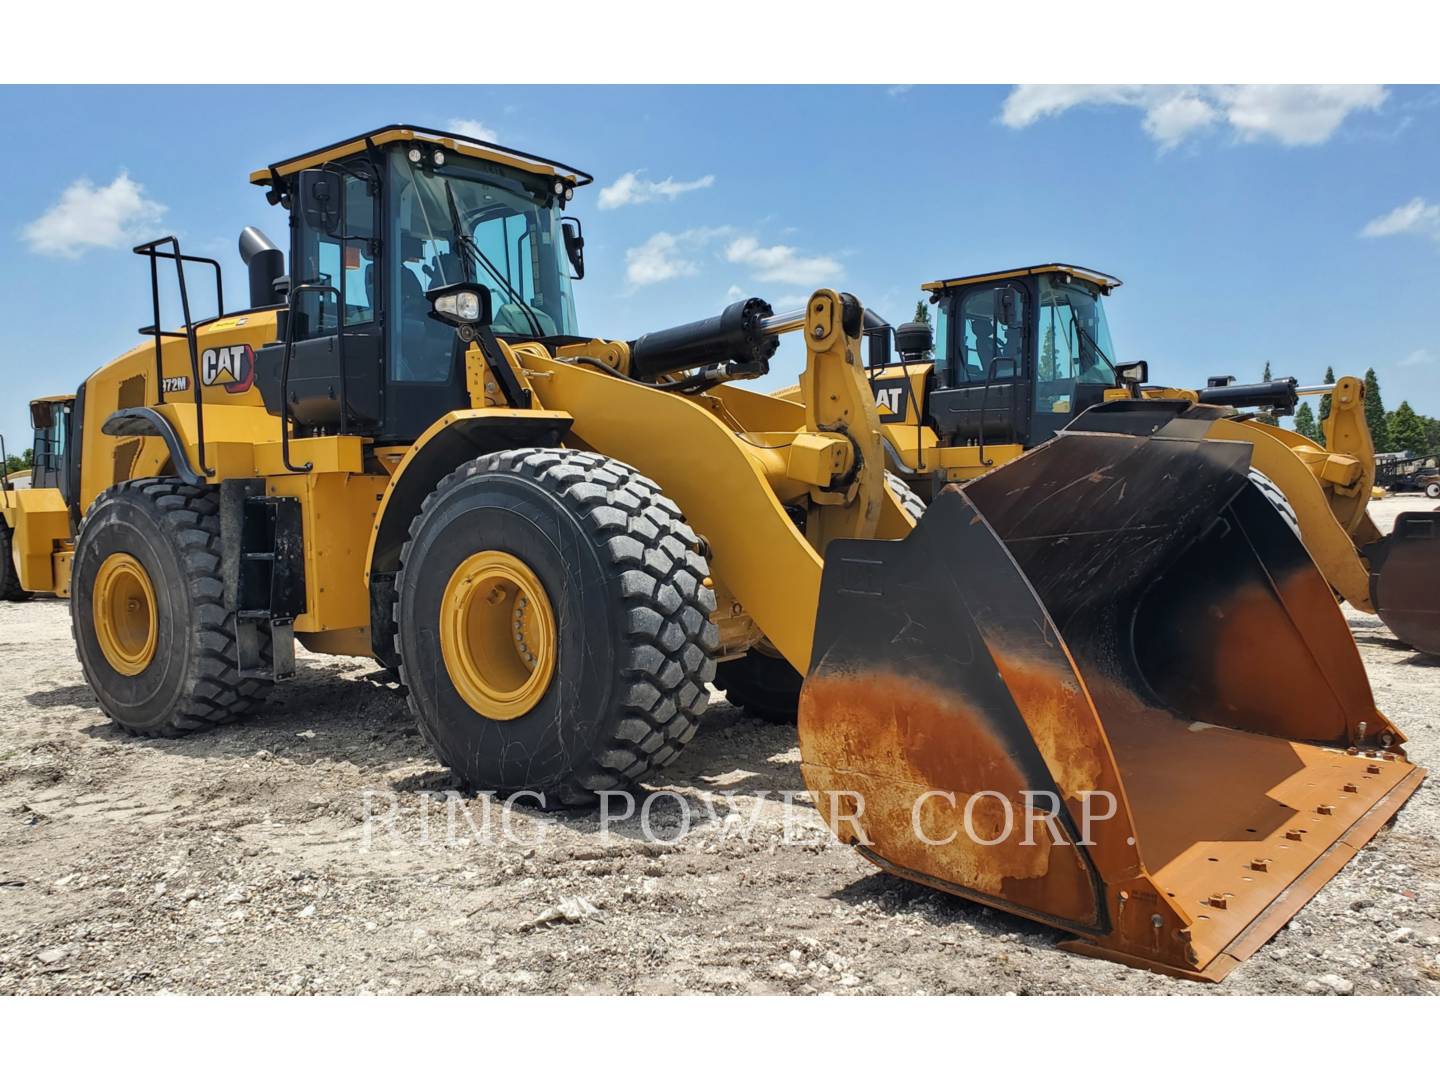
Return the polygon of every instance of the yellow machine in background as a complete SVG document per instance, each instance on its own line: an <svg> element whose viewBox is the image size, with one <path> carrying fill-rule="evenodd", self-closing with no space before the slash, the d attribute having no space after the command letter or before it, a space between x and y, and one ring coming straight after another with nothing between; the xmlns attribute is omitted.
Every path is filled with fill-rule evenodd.
<svg viewBox="0 0 1440 1080"><path fill-rule="evenodd" d="M21 578L31 583L28 588L58 592L67 580L73 523L78 519L67 504L67 493L75 488L72 467L76 462L71 450L71 432L75 396L55 395L35 399L29 404L34 434L31 469L22 475L7 471L0 483L0 600L19 601L30 595ZM0 461L6 457L4 449L0 447Z"/></svg>
<svg viewBox="0 0 1440 1080"><path fill-rule="evenodd" d="M22 587L69 596L80 664L104 711L129 732L173 737L242 718L295 669L295 647L373 658L398 672L416 722L436 756L468 787L537 793L546 805L585 804L670 762L693 736L719 668L771 662L804 674L797 721L804 777L834 832L888 871L1069 930L1080 948L1177 974L1216 979L1263 942L1396 811L1425 774L1405 760L1402 735L1376 708L1352 639L1300 542L1247 478L1252 446L1199 435L1189 401L1143 402L1056 439L923 509L886 481L886 439L860 355L867 314L856 297L822 288L793 313L743 299L716 317L623 341L578 334L570 288L584 268L580 223L562 213L588 175L558 162L420 127L388 127L272 165L251 178L291 214L289 259L254 228L242 233L251 306L224 312L218 264L183 254L173 237L138 246L153 276L176 271L183 322L166 330L157 287L149 339L88 377L73 401L72 486L58 491L75 539L46 506L8 505ZM736 382L765 374L781 333L804 334L803 405L744 390ZM214 271L219 315L196 319L185 270ZM998 799L1029 823L1041 798L1045 828L1012 832L975 798Z"/></svg>
<svg viewBox="0 0 1440 1080"><path fill-rule="evenodd" d="M1374 488L1376 461L1363 411L1364 381L1347 375L1332 386L1301 387L1293 378L1243 385L1218 377L1200 391L1147 385L1148 365L1117 363L1102 299L1122 283L1112 276L1076 266L1051 264L926 283L935 307L934 334L926 324L905 324L893 333L900 362L891 364L888 350L871 351L887 362L870 366L870 380L882 417L892 470L927 501L946 483L968 481L1019 457L1097 406L1123 411L1130 400L1171 400L1216 407L1203 415L1207 438L1250 443L1255 481L1295 524L1308 550L1336 593L1360 611L1378 614L1402 642L1440 655L1440 513L1412 512L1401 515L1390 535L1382 536L1366 512ZM1288 429L1257 422L1262 414L1291 415L1301 394L1329 394L1332 408L1324 422L1324 447Z"/></svg>

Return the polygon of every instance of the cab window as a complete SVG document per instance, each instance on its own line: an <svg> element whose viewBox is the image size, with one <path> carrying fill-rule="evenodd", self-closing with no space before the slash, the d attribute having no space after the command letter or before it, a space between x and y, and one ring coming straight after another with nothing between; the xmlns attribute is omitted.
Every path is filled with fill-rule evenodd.
<svg viewBox="0 0 1440 1080"><path fill-rule="evenodd" d="M1078 383L1111 386L1116 384L1112 347L1102 302L1097 294L1073 284L1055 284L1048 278L1041 281L1039 316L1040 342L1037 373L1037 411L1071 412L1073 388Z"/></svg>
<svg viewBox="0 0 1440 1080"><path fill-rule="evenodd" d="M951 385L982 383L1013 378L1022 373L1025 295L1021 289L1012 284L1001 284L993 287L977 288L965 294L960 311L960 325L956 341L957 355L951 369Z"/></svg>
<svg viewBox="0 0 1440 1080"><path fill-rule="evenodd" d="M357 177L345 176L345 238L324 234L304 224L299 231L300 281L331 286L344 291L345 325L349 327L371 323L375 320L376 269L371 250L371 241L375 234L374 200L365 181ZM302 318L296 336L311 337L335 334L338 322L338 299L332 293L301 294L298 304Z"/></svg>

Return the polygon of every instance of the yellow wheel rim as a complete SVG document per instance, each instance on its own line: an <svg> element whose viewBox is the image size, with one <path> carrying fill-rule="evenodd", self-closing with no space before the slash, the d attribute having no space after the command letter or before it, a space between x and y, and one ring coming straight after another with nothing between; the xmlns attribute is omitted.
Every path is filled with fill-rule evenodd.
<svg viewBox="0 0 1440 1080"><path fill-rule="evenodd" d="M553 677L557 647L555 620L547 593L534 572L521 560L506 552L487 550L470 555L453 573L445 589L440 610L440 641L443 660L454 687L472 709L493 720L509 720L524 715L536 706L546 691Z"/></svg>
<svg viewBox="0 0 1440 1080"><path fill-rule="evenodd" d="M114 670L125 676L137 675L148 667L155 654L157 641L157 620L154 590L149 577L141 563L129 553L117 552L108 556L101 564L94 585L92 599L93 623L99 644L107 661Z"/></svg>

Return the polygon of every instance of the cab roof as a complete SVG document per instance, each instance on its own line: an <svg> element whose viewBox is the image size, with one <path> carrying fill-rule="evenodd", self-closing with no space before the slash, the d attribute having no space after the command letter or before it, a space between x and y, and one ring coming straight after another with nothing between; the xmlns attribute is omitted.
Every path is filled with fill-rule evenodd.
<svg viewBox="0 0 1440 1080"><path fill-rule="evenodd" d="M250 183L263 186L274 185L279 179L365 150L399 142L413 141L440 146L453 153L501 164L538 175L559 177L578 187L591 183L594 177L583 171L556 161L460 134L413 125L392 124L309 152L285 159L251 173Z"/></svg>
<svg viewBox="0 0 1440 1080"><path fill-rule="evenodd" d="M1105 273L1073 264L1047 263L1001 271L937 280L921 285L922 290L932 293L964 285L1008 278L1028 276L1059 272L1094 284L1106 294L1123 284L1121 280Z"/></svg>

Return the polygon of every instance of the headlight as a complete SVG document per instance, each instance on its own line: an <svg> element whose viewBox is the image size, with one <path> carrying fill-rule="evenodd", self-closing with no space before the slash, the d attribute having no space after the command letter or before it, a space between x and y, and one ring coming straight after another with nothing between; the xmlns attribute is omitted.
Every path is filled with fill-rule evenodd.
<svg viewBox="0 0 1440 1080"><path fill-rule="evenodd" d="M478 293L473 291L461 291L441 296L435 300L434 309L437 314L456 322L471 323L479 321L481 310L481 302Z"/></svg>

